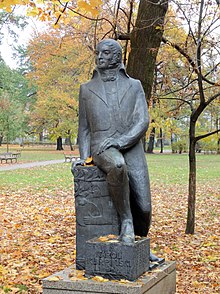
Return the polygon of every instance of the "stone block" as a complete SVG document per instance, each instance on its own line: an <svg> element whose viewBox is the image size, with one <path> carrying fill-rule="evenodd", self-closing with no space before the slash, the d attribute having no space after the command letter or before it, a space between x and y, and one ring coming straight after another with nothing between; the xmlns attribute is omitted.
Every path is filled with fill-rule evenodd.
<svg viewBox="0 0 220 294"><path fill-rule="evenodd" d="M58 272L47 278L42 281L43 285L43 294L113 294L172 294L176 293L176 273L175 262L166 262L154 270L147 272L140 276L138 280L131 282L123 280L107 281L98 281L94 279L86 279L84 280L81 278L84 271L77 271L74 265L62 271Z"/></svg>
<svg viewBox="0 0 220 294"><path fill-rule="evenodd" d="M117 280L124 279L132 281L136 280L138 277L149 269L150 242L149 238L141 238L137 239L134 243L127 244L120 242L115 238L109 238L107 236L103 238L95 238L86 242L86 262L85 271L86 275L96 276L97 275L110 279L115 279Z"/></svg>
<svg viewBox="0 0 220 294"><path fill-rule="evenodd" d="M73 172L74 178L75 201L76 213L76 265L77 269L85 269L86 241L99 236L111 234L118 235L119 233L119 223L118 216L109 193L105 175L97 166L76 166Z"/></svg>

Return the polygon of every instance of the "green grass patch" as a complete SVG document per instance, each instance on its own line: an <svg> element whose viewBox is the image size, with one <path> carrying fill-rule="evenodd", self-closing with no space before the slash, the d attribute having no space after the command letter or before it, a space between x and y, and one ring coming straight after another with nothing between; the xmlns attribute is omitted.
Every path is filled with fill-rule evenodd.
<svg viewBox="0 0 220 294"><path fill-rule="evenodd" d="M0 171L1 182L0 187L9 186L13 189L25 187L31 187L34 189L41 189L43 188L54 189L58 186L62 188L72 187L72 175L70 169L72 164L68 163L57 164L26 169L21 169L10 171ZM152 155L147 155L147 159L150 177L151 182L155 182L157 184L188 184L188 155L184 154L179 155L177 154L154 154ZM220 155L197 155L197 181L202 183L215 181L219 179L220 171ZM42 153L39 157L35 154L35 159L44 158ZM53 157L53 154L49 159L58 159L59 157ZM46 157L48 160L48 155L47 153ZM60 154L62 159L64 157Z"/></svg>
<svg viewBox="0 0 220 294"><path fill-rule="evenodd" d="M22 157L18 158L18 162L26 162L43 161L59 159L64 159L63 151L51 151L45 150L39 151L35 151L29 150L31 151L23 151L21 152L21 156Z"/></svg>
<svg viewBox="0 0 220 294"><path fill-rule="evenodd" d="M18 157L18 163L28 162L41 161L51 160L60 159L64 159L64 154L63 156L64 151L60 151L52 150L54 151L48 150L21 150L21 157ZM5 153L6 151L7 150L1 149L0 148L0 153ZM17 150L10 149L9 152L16 152Z"/></svg>
<svg viewBox="0 0 220 294"><path fill-rule="evenodd" d="M187 184L188 182L189 165L188 160L188 154L150 154L146 156L149 168L150 179L155 182L161 183L165 183L170 184L168 183L179 184ZM197 182L215 181L215 180L219 179L220 171L220 155L209 154L211 155L198 154L196 157L197 161Z"/></svg>
<svg viewBox="0 0 220 294"><path fill-rule="evenodd" d="M71 163L62 163L60 164L55 164L47 166L42 166L33 168L12 170L13 171L0 171L0 175L1 179L0 187L8 187L13 190L30 187L33 190L40 190L45 189L53 190L58 188L56 187L63 188L71 188L73 184L72 183L73 178L71 172Z"/></svg>

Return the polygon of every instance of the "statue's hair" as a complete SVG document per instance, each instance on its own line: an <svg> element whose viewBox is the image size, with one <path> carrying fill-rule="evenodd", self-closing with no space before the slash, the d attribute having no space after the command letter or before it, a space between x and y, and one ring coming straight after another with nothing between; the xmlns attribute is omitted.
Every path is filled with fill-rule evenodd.
<svg viewBox="0 0 220 294"><path fill-rule="evenodd" d="M118 63L121 63L122 61L122 48L120 44L116 41L113 39L103 39L105 40L101 40L98 44L98 45L102 45L105 44L109 46L113 51L114 55L118 55L119 52L120 54L120 60L118 60Z"/></svg>

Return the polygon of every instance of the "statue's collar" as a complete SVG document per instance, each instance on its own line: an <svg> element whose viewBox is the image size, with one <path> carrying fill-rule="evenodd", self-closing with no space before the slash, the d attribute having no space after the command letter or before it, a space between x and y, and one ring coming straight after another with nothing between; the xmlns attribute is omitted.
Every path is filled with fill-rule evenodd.
<svg viewBox="0 0 220 294"><path fill-rule="evenodd" d="M117 72L123 75L128 78L129 78L129 76L126 72L125 68L123 64L121 64L119 68L118 67ZM96 77L100 74L99 69L96 67L93 72L92 79Z"/></svg>

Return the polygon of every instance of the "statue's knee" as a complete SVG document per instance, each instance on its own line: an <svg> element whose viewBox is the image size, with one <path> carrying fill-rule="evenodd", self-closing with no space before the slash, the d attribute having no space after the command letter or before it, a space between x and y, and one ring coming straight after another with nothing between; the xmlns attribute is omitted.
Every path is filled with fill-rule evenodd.
<svg viewBox="0 0 220 294"><path fill-rule="evenodd" d="M126 164L121 162L117 162L112 168L108 175L108 176L110 180L111 181L115 181L119 183L123 182L126 177L127 179L127 169Z"/></svg>
<svg viewBox="0 0 220 294"><path fill-rule="evenodd" d="M126 175L127 177L127 168L125 163L117 163L114 168L115 175L120 178L122 178Z"/></svg>

